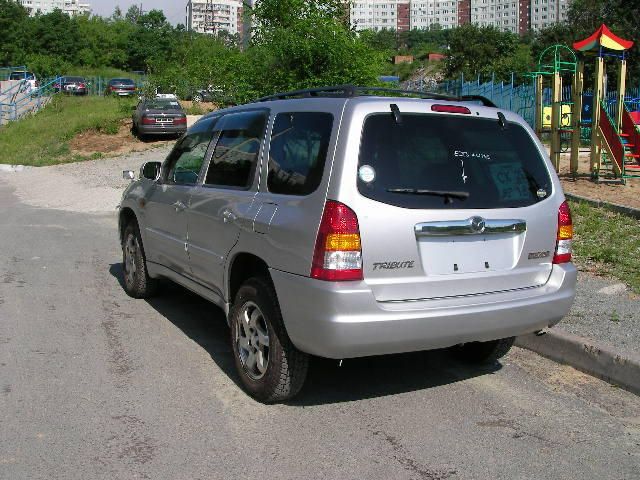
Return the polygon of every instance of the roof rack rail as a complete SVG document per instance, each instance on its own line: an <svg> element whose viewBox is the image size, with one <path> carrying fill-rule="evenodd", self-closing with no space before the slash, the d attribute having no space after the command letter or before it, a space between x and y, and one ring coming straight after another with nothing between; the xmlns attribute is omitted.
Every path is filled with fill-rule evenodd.
<svg viewBox="0 0 640 480"><path fill-rule="evenodd" d="M327 97L340 98L350 98L360 96L366 96L371 93L382 93L395 94L399 96L413 96L426 99L438 99L450 101L480 101L483 105L495 107L494 104L484 97L471 95L459 97L443 94L413 90L392 89L381 87L365 87L350 85L340 85L336 86L332 86L304 89L278 93L260 98L254 101L261 102L299 98Z"/></svg>

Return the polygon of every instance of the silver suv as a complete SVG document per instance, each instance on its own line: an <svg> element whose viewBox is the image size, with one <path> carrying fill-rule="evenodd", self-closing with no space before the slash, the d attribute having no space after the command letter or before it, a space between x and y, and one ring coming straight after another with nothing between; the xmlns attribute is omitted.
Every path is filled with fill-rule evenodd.
<svg viewBox="0 0 640 480"><path fill-rule="evenodd" d="M542 145L520 116L470 99L351 87L334 87L286 93L209 114L192 126L163 163L151 162L142 166L140 178L125 190L120 209L120 233L124 262L124 284L128 294L139 299L153 294L158 278L171 279L219 306L227 315L236 366L246 391L262 402L280 401L296 395L304 383L310 355L338 359L451 347L464 359L476 362L495 361L509 350L515 336L541 330L557 323L568 311L575 295L576 270L571 261L572 222L570 212L555 172Z"/></svg>

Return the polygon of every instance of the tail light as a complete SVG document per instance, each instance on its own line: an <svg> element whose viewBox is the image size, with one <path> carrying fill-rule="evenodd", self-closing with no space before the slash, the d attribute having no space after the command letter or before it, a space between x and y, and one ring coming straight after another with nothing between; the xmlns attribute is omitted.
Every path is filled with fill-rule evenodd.
<svg viewBox="0 0 640 480"><path fill-rule="evenodd" d="M561 204L558 213L558 223L556 248L553 260L553 264L558 264L570 262L572 257L572 247L573 229L571 213L568 203L566 201Z"/></svg>
<svg viewBox="0 0 640 480"><path fill-rule="evenodd" d="M176 125L182 125L187 123L187 121L186 117L181 117L177 118L174 118L173 123Z"/></svg>
<svg viewBox="0 0 640 480"><path fill-rule="evenodd" d="M355 212L345 205L336 201L328 200L325 205L316 241L311 271L311 278L328 281L354 281L363 279L361 245L358 220Z"/></svg>
<svg viewBox="0 0 640 480"><path fill-rule="evenodd" d="M78 88L84 89L85 87L86 89L86 85L84 83L80 83L78 86Z"/></svg>
<svg viewBox="0 0 640 480"><path fill-rule="evenodd" d="M116 91L117 89L117 87L112 85L112 86L109 87L111 91Z"/></svg>
<svg viewBox="0 0 640 480"><path fill-rule="evenodd" d="M156 123L156 119L152 117L143 117L142 119L142 123L145 125L157 124Z"/></svg>

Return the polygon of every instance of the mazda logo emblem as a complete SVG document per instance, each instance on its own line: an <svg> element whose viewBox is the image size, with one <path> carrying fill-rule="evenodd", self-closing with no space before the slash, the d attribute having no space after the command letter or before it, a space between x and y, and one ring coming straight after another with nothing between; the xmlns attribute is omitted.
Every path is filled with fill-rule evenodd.
<svg viewBox="0 0 640 480"><path fill-rule="evenodd" d="M479 234L484 232L486 224L485 225L485 220L481 217L475 216L477 217L472 217L470 220L470 227L473 232Z"/></svg>

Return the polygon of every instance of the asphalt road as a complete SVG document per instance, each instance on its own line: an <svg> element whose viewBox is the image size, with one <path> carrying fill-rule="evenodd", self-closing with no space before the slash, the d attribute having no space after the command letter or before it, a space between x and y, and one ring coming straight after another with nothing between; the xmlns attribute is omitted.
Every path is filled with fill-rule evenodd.
<svg viewBox="0 0 640 480"><path fill-rule="evenodd" d="M260 478L303 479L640 479L640 398L518 348L492 368L471 368L455 363L444 351L345 361L341 368L334 362L314 360L307 385L296 400L284 405L264 406L248 398L238 387L222 313L210 304L178 287L166 286L159 297L148 302L127 298L120 285L121 258L117 242L115 214L75 213L25 206L0 178L0 479L192 479Z"/></svg>

